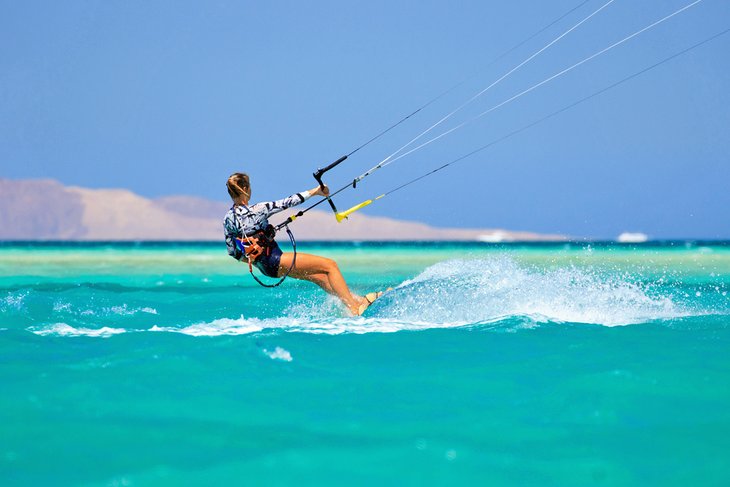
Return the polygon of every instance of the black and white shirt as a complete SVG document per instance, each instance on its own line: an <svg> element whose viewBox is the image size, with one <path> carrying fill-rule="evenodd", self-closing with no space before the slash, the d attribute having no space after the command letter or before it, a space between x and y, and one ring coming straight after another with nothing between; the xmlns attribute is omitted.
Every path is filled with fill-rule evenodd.
<svg viewBox="0 0 730 487"><path fill-rule="evenodd" d="M243 257L243 254L237 246L235 242L235 238L241 238L245 235L251 235L266 228L269 224L268 220L269 216L280 212L289 208L300 204L310 197L309 191L304 191L280 200L269 202L262 202L249 206L244 205L234 206L228 211L224 219L224 232L226 245L229 255L239 260Z"/></svg>

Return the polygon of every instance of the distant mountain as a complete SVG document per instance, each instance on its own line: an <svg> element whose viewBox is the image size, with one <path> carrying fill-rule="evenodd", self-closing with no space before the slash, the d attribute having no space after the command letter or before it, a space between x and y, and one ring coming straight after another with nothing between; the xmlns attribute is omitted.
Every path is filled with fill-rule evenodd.
<svg viewBox="0 0 730 487"><path fill-rule="evenodd" d="M180 240L217 241L222 239L222 219L231 204L188 196L170 196L150 200L125 189L92 189L64 186L55 180L16 180L0 179L0 240ZM330 212L313 210L291 227L299 240L469 240L492 241L565 241L565 236L491 229L457 229L432 227L421 223L355 214L343 223L337 223ZM285 212L272 219L272 223L283 220L291 213Z"/></svg>
<svg viewBox="0 0 730 487"><path fill-rule="evenodd" d="M24 180L19 181L0 179L0 239L82 239L87 230L83 225L84 205L80 196L53 180Z"/></svg>

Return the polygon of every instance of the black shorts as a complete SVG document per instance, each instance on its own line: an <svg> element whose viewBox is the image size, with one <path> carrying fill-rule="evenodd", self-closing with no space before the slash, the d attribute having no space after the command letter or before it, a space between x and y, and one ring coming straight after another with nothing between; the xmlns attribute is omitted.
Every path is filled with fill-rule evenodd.
<svg viewBox="0 0 730 487"><path fill-rule="evenodd" d="M265 276L274 278L278 277L278 273L280 265L280 260L283 253L276 242L272 242L268 253L263 254L253 263Z"/></svg>

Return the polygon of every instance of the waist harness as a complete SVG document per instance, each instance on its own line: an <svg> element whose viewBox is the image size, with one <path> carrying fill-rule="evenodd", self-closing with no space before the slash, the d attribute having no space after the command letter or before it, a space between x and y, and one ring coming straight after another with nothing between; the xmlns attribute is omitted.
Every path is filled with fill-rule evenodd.
<svg viewBox="0 0 730 487"><path fill-rule="evenodd" d="M276 229L270 224L263 229L249 235L245 235L241 238L235 238L236 245L243 253L247 260L250 274L261 286L273 288L279 286L288 276L292 269L295 267L297 254L296 249L296 242L292 233L286 224L285 227L293 248L293 257L292 264L278 282L271 284L263 283L253 272L253 264L263 256L269 256L272 248L275 244Z"/></svg>

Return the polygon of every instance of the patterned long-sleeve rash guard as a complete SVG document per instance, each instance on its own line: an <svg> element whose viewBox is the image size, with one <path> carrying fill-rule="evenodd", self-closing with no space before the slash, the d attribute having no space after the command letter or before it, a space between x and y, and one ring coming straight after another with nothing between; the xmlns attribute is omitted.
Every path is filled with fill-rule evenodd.
<svg viewBox="0 0 730 487"><path fill-rule="evenodd" d="M263 202L248 206L243 205L232 207L227 213L224 220L224 233L228 254L239 261L244 255L235 243L235 238L241 238L245 235L251 235L266 228L269 223L268 218L272 215L302 203L311 196L308 191L304 191L280 200L269 202Z"/></svg>

